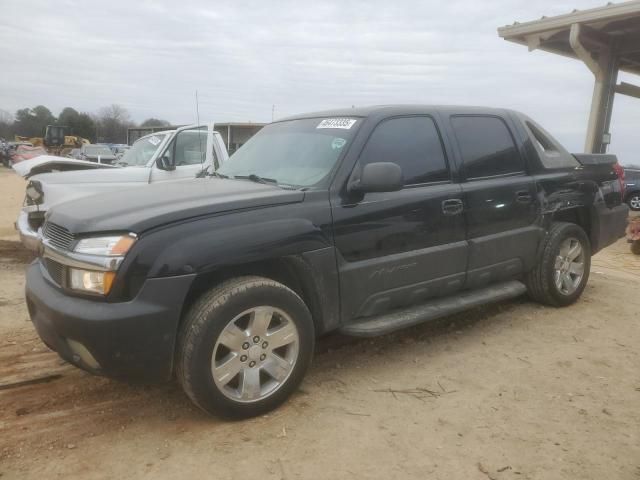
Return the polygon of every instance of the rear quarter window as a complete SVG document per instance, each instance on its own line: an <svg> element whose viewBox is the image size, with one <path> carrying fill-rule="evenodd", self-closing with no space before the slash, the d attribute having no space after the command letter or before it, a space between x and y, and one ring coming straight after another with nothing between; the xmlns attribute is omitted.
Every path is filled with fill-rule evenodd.
<svg viewBox="0 0 640 480"><path fill-rule="evenodd" d="M462 157L465 175L468 179L488 177L518 173L524 171L524 163L509 129L501 118L491 116L473 115L457 115L451 117L451 123Z"/></svg>

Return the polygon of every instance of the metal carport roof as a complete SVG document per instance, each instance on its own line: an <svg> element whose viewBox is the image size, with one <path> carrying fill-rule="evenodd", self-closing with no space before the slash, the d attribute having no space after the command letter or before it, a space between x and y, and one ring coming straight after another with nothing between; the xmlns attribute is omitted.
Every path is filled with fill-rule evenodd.
<svg viewBox="0 0 640 480"><path fill-rule="evenodd" d="M576 10L567 14L521 23L516 23L498 29L498 35L506 40L525 45L531 50L538 49L565 56L582 60L595 76L595 85L585 147L586 151L605 153L609 140L609 131L614 94L618 93L640 98L640 87L625 83L617 84L618 70L640 75L640 0L634 0L582 11Z"/></svg>

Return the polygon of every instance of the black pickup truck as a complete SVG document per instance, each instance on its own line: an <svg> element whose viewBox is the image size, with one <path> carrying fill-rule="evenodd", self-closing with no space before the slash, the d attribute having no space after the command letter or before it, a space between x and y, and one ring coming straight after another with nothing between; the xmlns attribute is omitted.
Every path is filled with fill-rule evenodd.
<svg viewBox="0 0 640 480"><path fill-rule="evenodd" d="M84 198L82 202L62 204L48 212L42 235L41 256L28 268L26 294L29 313L42 340L69 362L93 373L146 382L170 379L175 372L187 395L205 411L226 416L244 417L263 413L283 402L299 385L311 360L316 337L332 330L355 336L379 335L462 310L527 293L534 300L560 308L576 301L586 286L592 255L624 235L627 213L620 170L613 155L571 155L541 127L526 116L511 110L457 107L389 106L330 111L296 116L265 126L210 177L148 186Z"/></svg>

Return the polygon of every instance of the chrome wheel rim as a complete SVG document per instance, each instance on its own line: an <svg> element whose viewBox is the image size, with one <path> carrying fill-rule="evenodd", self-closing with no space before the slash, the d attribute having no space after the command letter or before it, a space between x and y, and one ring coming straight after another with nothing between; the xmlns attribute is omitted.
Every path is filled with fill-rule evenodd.
<svg viewBox="0 0 640 480"><path fill-rule="evenodd" d="M579 287L584 275L585 258L584 254L584 250L579 240L570 236L562 242L555 263L554 279L557 288L560 293L564 295L569 295L575 292Z"/></svg>
<svg viewBox="0 0 640 480"><path fill-rule="evenodd" d="M211 373L217 387L227 397L237 402L248 403L262 400L273 394L287 381L293 370L297 360L299 347L299 335L296 325L288 314L278 308L267 306L260 306L244 311L229 322L219 336L214 347L211 360Z"/></svg>
<svg viewBox="0 0 640 480"><path fill-rule="evenodd" d="M635 195L629 199L629 203L632 208L636 209L640 209L640 195Z"/></svg>

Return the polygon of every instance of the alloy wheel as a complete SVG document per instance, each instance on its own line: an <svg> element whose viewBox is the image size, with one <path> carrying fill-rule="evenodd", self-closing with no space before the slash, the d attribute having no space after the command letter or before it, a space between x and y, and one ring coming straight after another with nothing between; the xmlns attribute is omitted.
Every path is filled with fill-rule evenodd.
<svg viewBox="0 0 640 480"><path fill-rule="evenodd" d="M554 278L556 286L559 292L564 295L570 295L578 289L584 275L585 262L584 250L579 240L573 237L569 237L564 240L560 246L559 252L556 258L554 268Z"/></svg>
<svg viewBox="0 0 640 480"><path fill-rule="evenodd" d="M211 362L211 371L215 384L225 396L237 402L248 403L261 400L273 394L286 382L294 368L298 355L300 341L297 327L289 315L277 308L268 306L260 306L245 311L230 321L220 334L214 347Z"/></svg>

